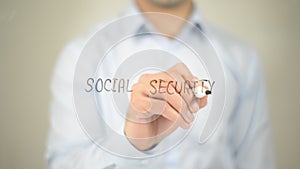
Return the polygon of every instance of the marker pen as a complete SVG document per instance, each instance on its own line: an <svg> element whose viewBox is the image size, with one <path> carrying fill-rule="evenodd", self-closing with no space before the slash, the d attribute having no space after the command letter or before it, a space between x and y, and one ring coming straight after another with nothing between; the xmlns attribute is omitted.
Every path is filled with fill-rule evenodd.
<svg viewBox="0 0 300 169"><path fill-rule="evenodd" d="M207 88L202 86L198 86L194 88L194 93L195 97L200 98L202 98L206 96L207 95L211 94L211 91L207 89L205 89Z"/></svg>

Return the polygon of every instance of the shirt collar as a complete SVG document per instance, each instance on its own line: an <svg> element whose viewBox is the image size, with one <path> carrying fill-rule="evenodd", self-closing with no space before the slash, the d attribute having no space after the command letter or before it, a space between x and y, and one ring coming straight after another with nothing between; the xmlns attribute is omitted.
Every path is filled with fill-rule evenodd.
<svg viewBox="0 0 300 169"><path fill-rule="evenodd" d="M193 10L188 20L188 22L194 25L195 27L193 28L196 28L203 32L204 31L204 25L202 16L195 2L193 2ZM147 19L142 16L141 16L137 18L139 19L135 19L134 23L131 23L131 27L134 29L136 33L139 33L144 31L148 28L151 28L152 30L152 26L147 20ZM136 15L142 13L134 1L131 1L131 2L128 8L124 11L123 15L126 16Z"/></svg>
<svg viewBox="0 0 300 169"><path fill-rule="evenodd" d="M194 2L193 1L194 5L193 3L193 8L192 15L191 13L189 20L188 18L188 22L189 22L197 27L199 30L204 31L204 25L203 18L200 11L199 12L199 8L198 8L196 3Z"/></svg>

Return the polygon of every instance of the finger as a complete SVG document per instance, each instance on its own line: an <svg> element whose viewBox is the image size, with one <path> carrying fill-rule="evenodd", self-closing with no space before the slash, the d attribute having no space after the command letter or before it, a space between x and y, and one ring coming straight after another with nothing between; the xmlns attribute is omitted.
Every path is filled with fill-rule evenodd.
<svg viewBox="0 0 300 169"><path fill-rule="evenodd" d="M206 97L199 99L195 99L192 103L192 104L196 104L200 107L199 108L195 113L204 107L208 104L208 99L207 101L208 96L204 96Z"/></svg>
<svg viewBox="0 0 300 169"><path fill-rule="evenodd" d="M136 83L138 84L133 85L132 89L133 91L131 98L131 102L132 102L134 108L140 112L144 113L145 114L150 111L156 114L160 114L164 108L164 105L155 105L157 103L153 103L153 99L163 100L173 106L174 109L178 112L185 112L181 109L185 109L184 105L183 107L184 102L180 95L176 93L176 92L172 86L169 87L169 89L164 88L164 89L159 92L154 93L153 95L149 89L149 85L141 83ZM185 117L186 122L191 122L193 119L192 113L190 116L184 115ZM160 102L163 103L165 102ZM155 106L153 107L154 104Z"/></svg>
<svg viewBox="0 0 300 169"><path fill-rule="evenodd" d="M188 107L183 99L176 91L171 85L167 90L169 91L163 91L163 93L157 93L153 95L150 92L149 97L156 99L163 100L165 101L171 106L180 114L181 114L184 119L187 123L191 123L194 119L194 115L188 110Z"/></svg>
<svg viewBox="0 0 300 169"><path fill-rule="evenodd" d="M205 98L199 99L198 100L198 104L200 107L200 109L204 107L208 104L208 96L203 97Z"/></svg>
<svg viewBox="0 0 300 169"><path fill-rule="evenodd" d="M132 86L132 90L130 102L132 107L137 111L143 113L147 112L151 105L150 104L148 96L146 92L145 93L145 88L146 86L140 83L137 83Z"/></svg>
<svg viewBox="0 0 300 169"><path fill-rule="evenodd" d="M189 107L188 105L183 98L183 97L176 92L175 88L171 87L170 88L169 90L174 94L170 94L166 93L165 96L166 100L169 104L170 105L176 110L177 110L177 112L181 114L186 122L190 123L194 120L194 116L191 112L188 107Z"/></svg>
<svg viewBox="0 0 300 169"><path fill-rule="evenodd" d="M203 81L199 81L199 83L197 83L193 90L194 90L196 102L192 103L194 104L198 103L196 104L199 105L199 109L205 107L207 104L208 95L205 94L205 91L208 90L208 87L207 87L203 85ZM200 86L200 90L199 88ZM200 95L199 93L200 91ZM203 96L201 96L202 94ZM204 95L203 94L204 92ZM200 96L202 97L199 97Z"/></svg>
<svg viewBox="0 0 300 169"><path fill-rule="evenodd" d="M176 111L182 115L184 119L187 123L191 123L194 119L194 115L191 112L187 104L182 97L176 91L173 86L166 82L172 82L174 79L170 77L167 73L163 72L165 73L156 74L152 76L150 75L145 75L141 78L143 82L150 81L146 79L153 78L160 79L164 79L164 84L157 87L155 88L158 88L158 91L153 92L150 90L152 86L148 83L143 83L139 85L139 90L146 95L152 98L163 100L167 101ZM183 91L186 92L186 97L188 97L188 92L189 92L191 95L192 91L186 91L187 90ZM189 88L188 86L185 88ZM183 78L180 79L183 80ZM199 109L194 110L195 111Z"/></svg>
<svg viewBox="0 0 300 169"><path fill-rule="evenodd" d="M152 114L157 114L157 113L172 122L179 124L182 128L186 129L190 127L191 126L187 123L185 121L181 115L171 106L166 102L162 100L155 99L151 99L151 101L155 106L150 110Z"/></svg>
<svg viewBox="0 0 300 169"><path fill-rule="evenodd" d="M204 84L200 82L197 77L193 76L191 72L185 64L181 63L173 67L170 72L171 74L174 71L180 75L186 82L191 82L189 83L188 83L191 90L193 90L195 86L200 85L204 86L202 85ZM190 107L192 111L192 112L196 112L195 110L197 109L197 112L200 109L200 106L197 101L193 101L189 103ZM198 98L194 97L194 92L193 94L193 99L197 99ZM197 106L198 104L198 108ZM203 103L202 104L203 106Z"/></svg>
<svg viewBox="0 0 300 169"><path fill-rule="evenodd" d="M172 82L174 79L169 76L166 72L162 72L164 73L154 74L145 74L141 76L139 84L136 90L140 90L140 93L142 93L152 98L157 99L164 100L168 102L176 111L182 115L184 119L187 123L191 123L194 119L194 115L190 112L192 112L186 102L176 91L172 86L173 85L165 85L170 83L167 82ZM192 94L192 92L187 85L185 90L185 92L184 90L187 100L188 98L188 94ZM157 81L153 84L147 83L152 80L150 79L155 79L163 80L159 82ZM151 92L151 85L157 85L153 87L156 89L155 92ZM195 108L194 108L193 112L199 109ZM160 84L165 83L162 85ZM183 78L180 79L183 80Z"/></svg>
<svg viewBox="0 0 300 169"><path fill-rule="evenodd" d="M192 104L192 102L195 98L194 97L194 93L191 87L190 86L189 81L187 81L181 76L177 74L173 74L175 75L171 75L175 78L175 84L173 83L176 90L180 95L183 99L188 107L190 112L194 112L193 113L199 110L199 106L196 104Z"/></svg>

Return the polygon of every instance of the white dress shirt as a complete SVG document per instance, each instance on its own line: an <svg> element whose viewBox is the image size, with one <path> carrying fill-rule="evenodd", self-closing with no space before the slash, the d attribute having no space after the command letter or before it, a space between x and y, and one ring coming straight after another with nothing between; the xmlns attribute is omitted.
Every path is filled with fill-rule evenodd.
<svg viewBox="0 0 300 169"><path fill-rule="evenodd" d="M184 139L181 144L166 153L156 157L139 160L119 157L103 150L93 143L82 129L78 121L73 101L73 78L77 61L83 47L87 40L87 36L76 39L66 46L60 56L55 69L51 86L52 95L51 110L51 124L46 155L48 168L56 169L77 168L97 169L108 168L151 168L194 169L198 168L209 169L233 168L242 169L275 169L271 137L271 128L268 114L265 88L262 67L256 52L251 46L225 33L204 21L196 7L188 20L207 35L219 52L226 79L226 107L219 125L217 129L209 140L201 145L194 140L198 137L197 130L192 131L189 136ZM189 55L188 51L182 48L178 44L167 39L148 36L123 43L114 51L123 54L113 63L108 60L103 68L106 72L115 71L117 63L122 63L133 51L151 49L162 49L177 56L189 67L195 67L188 58L182 56ZM111 118L112 104L106 99L101 98L99 105L101 114L105 121L113 119L109 124L118 134L122 135L125 121L119 117ZM183 36L191 41L202 38L194 29L184 28ZM201 128L209 115L205 108L196 119L195 126ZM149 28L149 23L146 20L129 25L138 32ZM121 15L126 16L139 12L134 3ZM207 76L203 71L191 68L191 72L195 72L198 77ZM164 141L165 146L173 136L172 135ZM128 143L129 149L135 149ZM109 142L113 146L115 142ZM178 129L175 133L182 130ZM210 103L207 107L212 106Z"/></svg>

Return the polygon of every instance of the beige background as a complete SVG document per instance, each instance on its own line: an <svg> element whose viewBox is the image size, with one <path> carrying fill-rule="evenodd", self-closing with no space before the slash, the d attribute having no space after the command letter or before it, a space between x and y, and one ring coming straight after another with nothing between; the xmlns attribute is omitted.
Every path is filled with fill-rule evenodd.
<svg viewBox="0 0 300 169"><path fill-rule="evenodd" d="M78 35L86 32L102 20L120 11L126 7L129 1L119 0L110 1L98 0L0 0L0 99L0 129L1 133L0 146L0 168L7 169L25 168L36 169L44 168L45 164L44 159L45 144L48 126L48 111L50 95L48 87L52 72L58 53L67 42ZM300 39L300 0L293 0L198 0L198 5L207 19L231 33L252 43L259 49L266 69L268 90L270 102L271 116L278 168L287 169L294 169L299 168L300 146L300 121L299 101L300 91L299 67L300 61Z"/></svg>

